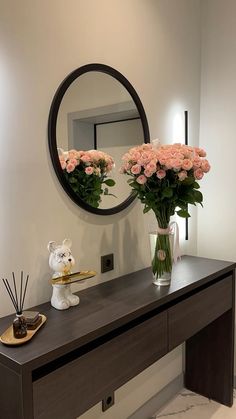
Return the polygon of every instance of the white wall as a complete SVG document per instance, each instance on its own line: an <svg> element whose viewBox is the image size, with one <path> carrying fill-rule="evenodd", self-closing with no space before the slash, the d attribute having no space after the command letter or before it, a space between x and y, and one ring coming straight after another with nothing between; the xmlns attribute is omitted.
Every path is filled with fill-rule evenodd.
<svg viewBox="0 0 236 419"><path fill-rule="evenodd" d="M9 277L12 270L18 272L22 269L30 274L30 284L26 301L26 307L48 300L51 292L48 280L50 276L46 246L49 240L61 241L66 237L71 237L73 244L73 252L78 261L77 268L100 270L100 255L114 252L116 264L114 271L103 276L99 275L87 284L92 285L119 275L142 268L151 264L148 248L148 224L153 220L151 216L143 216L140 203L136 202L130 208L115 216L101 217L85 212L68 199L60 186L52 168L47 145L47 119L52 98L60 82L74 69L87 63L98 62L110 65L124 74L137 90L146 111L152 137L168 142L173 141L173 120L187 108L190 113L190 142L196 144L198 140L199 108L199 74L200 50L199 27L199 0L49 0L1 0L0 27L0 130L1 151L0 180L1 201L0 212L1 238L0 243L1 265L1 275ZM105 416L113 419L127 416L182 371L182 349L178 349L119 390L120 400ZM0 316L13 310L1 285L0 296ZM188 251L193 254L196 250L196 221L190 222L191 238L188 244ZM99 417L99 407L95 406L95 418ZM83 417L92 417L90 412Z"/></svg>
<svg viewBox="0 0 236 419"><path fill-rule="evenodd" d="M57 121L57 145L68 151L68 113L83 111L110 105L118 104L119 103L133 101L127 90L114 78L106 74L98 72L90 72L82 75L71 84L64 95L59 109Z"/></svg>
<svg viewBox="0 0 236 419"><path fill-rule="evenodd" d="M200 145L206 148L212 167L211 171L202 184L205 198L204 210L199 211L198 246L198 254L234 261L236 257L236 225L234 221L236 209L235 180L235 158L236 152L235 129L236 102L235 98L236 82L236 2L232 0L208 0L203 2L203 37L201 105Z"/></svg>
<svg viewBox="0 0 236 419"><path fill-rule="evenodd" d="M202 2L203 33L202 38L202 68L201 101L200 145L207 149L212 168L202 185L202 191L205 197L204 209L198 211L198 255L232 261L236 261L236 228L235 217L236 209L235 166L236 144L235 138L236 126L236 99L236 4L235 0L207 0Z"/></svg>

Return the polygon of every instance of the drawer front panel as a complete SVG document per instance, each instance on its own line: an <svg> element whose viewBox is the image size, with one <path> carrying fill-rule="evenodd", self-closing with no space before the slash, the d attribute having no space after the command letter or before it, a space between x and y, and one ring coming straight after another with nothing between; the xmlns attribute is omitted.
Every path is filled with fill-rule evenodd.
<svg viewBox="0 0 236 419"><path fill-rule="evenodd" d="M52 372L33 383L34 411L34 419L73 419L103 399L112 391L116 389L132 378L167 353L167 312L163 312L149 319L85 354L75 360Z"/></svg>
<svg viewBox="0 0 236 419"><path fill-rule="evenodd" d="M168 310L169 336L169 350L171 350L209 324L225 312L232 308L232 277L230 276L203 290L181 302L172 307Z"/></svg>

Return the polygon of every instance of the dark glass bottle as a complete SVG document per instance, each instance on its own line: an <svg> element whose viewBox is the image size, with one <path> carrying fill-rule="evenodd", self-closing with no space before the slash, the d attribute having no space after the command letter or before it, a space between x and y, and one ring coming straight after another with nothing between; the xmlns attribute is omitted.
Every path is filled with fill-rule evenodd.
<svg viewBox="0 0 236 419"><path fill-rule="evenodd" d="M16 314L16 317L13 322L13 332L14 336L16 339L20 339L26 337L27 333L27 326L25 317L21 314Z"/></svg>

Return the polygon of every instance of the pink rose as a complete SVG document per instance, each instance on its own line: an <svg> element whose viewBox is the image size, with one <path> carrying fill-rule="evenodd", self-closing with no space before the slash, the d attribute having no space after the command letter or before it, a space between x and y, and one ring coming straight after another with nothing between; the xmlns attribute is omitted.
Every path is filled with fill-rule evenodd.
<svg viewBox="0 0 236 419"><path fill-rule="evenodd" d="M149 143L144 143L141 145L141 149L144 150L145 150L149 151L152 147L153 146Z"/></svg>
<svg viewBox="0 0 236 419"><path fill-rule="evenodd" d="M188 170L192 169L193 165L193 164L192 160L188 159L184 159L182 163L182 169L187 170Z"/></svg>
<svg viewBox="0 0 236 419"><path fill-rule="evenodd" d="M137 160L139 161L137 161L139 164L140 159L142 163L141 163L142 165L147 164L148 164L150 159L148 154L147 152L143 152L141 158Z"/></svg>
<svg viewBox="0 0 236 419"><path fill-rule="evenodd" d="M192 150L191 152L187 147L183 152L185 158L188 159L192 158L193 154Z"/></svg>
<svg viewBox="0 0 236 419"><path fill-rule="evenodd" d="M195 150L197 154L201 157L205 157L206 155L206 154L205 150L204 150L200 148L196 147Z"/></svg>
<svg viewBox="0 0 236 419"><path fill-rule="evenodd" d="M156 174L157 178L159 179L163 179L166 175L166 171L162 169L161 169L157 171Z"/></svg>
<svg viewBox="0 0 236 419"><path fill-rule="evenodd" d="M140 173L141 171L141 166L139 164L135 164L137 165L132 166L131 171L132 174L136 174L135 175Z"/></svg>
<svg viewBox="0 0 236 419"><path fill-rule="evenodd" d="M69 159L72 159L76 157L77 155L77 151L75 150L70 150L69 152L68 150L68 155Z"/></svg>
<svg viewBox="0 0 236 419"><path fill-rule="evenodd" d="M125 161L130 161L131 160L131 156L130 153L126 153L122 156L122 160Z"/></svg>
<svg viewBox="0 0 236 419"><path fill-rule="evenodd" d="M71 165L77 166L78 163L77 159L73 158L71 159L70 159L68 163L73 164Z"/></svg>
<svg viewBox="0 0 236 419"><path fill-rule="evenodd" d="M82 151L78 151L77 154L78 159L79 158L82 157L85 153L85 152L81 150Z"/></svg>
<svg viewBox="0 0 236 419"><path fill-rule="evenodd" d="M171 162L173 169L177 170L181 169L183 161L184 160L177 158L175 158L171 160Z"/></svg>
<svg viewBox="0 0 236 419"><path fill-rule="evenodd" d="M85 154L81 156L81 161L84 162L90 162L91 161L91 157L87 154Z"/></svg>
<svg viewBox="0 0 236 419"><path fill-rule="evenodd" d="M184 155L178 151L174 152L174 158L177 159L183 160L184 159Z"/></svg>
<svg viewBox="0 0 236 419"><path fill-rule="evenodd" d="M152 160L147 164L146 169L153 172L154 173L157 169L157 165L155 160Z"/></svg>
<svg viewBox="0 0 236 419"><path fill-rule="evenodd" d="M170 158L168 158L165 163L165 167L168 171L168 169L172 169L173 168L172 163L172 159Z"/></svg>
<svg viewBox="0 0 236 419"><path fill-rule="evenodd" d="M167 159L163 157L162 156L159 160L160 164L164 166L165 164L166 166L166 163Z"/></svg>
<svg viewBox="0 0 236 419"><path fill-rule="evenodd" d="M140 153L136 151L133 151L131 155L132 156L132 160L135 161L137 161L140 157Z"/></svg>
<svg viewBox="0 0 236 419"><path fill-rule="evenodd" d="M126 162L123 167L124 167L125 171L127 171L131 168L131 164L127 162Z"/></svg>
<svg viewBox="0 0 236 419"><path fill-rule="evenodd" d="M94 171L94 168L90 166L89 166L85 168L85 172L87 175L91 175Z"/></svg>
<svg viewBox="0 0 236 419"><path fill-rule="evenodd" d="M76 166L70 163L68 163L66 167L67 174L68 173L72 173L70 172L74 171L75 167Z"/></svg>
<svg viewBox="0 0 236 419"><path fill-rule="evenodd" d="M204 173L205 173L209 172L210 168L210 164L209 164L208 160L204 159L205 160L202 160L201 164L201 168Z"/></svg>
<svg viewBox="0 0 236 419"><path fill-rule="evenodd" d="M141 184L141 185L146 183L147 182L147 178L143 175L141 175L136 179L137 183Z"/></svg>
<svg viewBox="0 0 236 419"><path fill-rule="evenodd" d="M147 169L144 170L144 175L149 178L150 177L153 175L153 171L151 171Z"/></svg>
<svg viewBox="0 0 236 419"><path fill-rule="evenodd" d="M108 163L107 168L107 172L110 172L112 170L113 166L113 164L112 163Z"/></svg>
<svg viewBox="0 0 236 419"><path fill-rule="evenodd" d="M201 167L201 160L199 156L195 156L193 162L193 169L196 169Z"/></svg>
<svg viewBox="0 0 236 419"><path fill-rule="evenodd" d="M203 171L199 168L195 170L194 171L194 175L195 179L200 180L202 179L204 175Z"/></svg>
<svg viewBox="0 0 236 419"><path fill-rule="evenodd" d="M179 180L182 181L187 177L187 172L184 170L183 170L179 172L178 175Z"/></svg>

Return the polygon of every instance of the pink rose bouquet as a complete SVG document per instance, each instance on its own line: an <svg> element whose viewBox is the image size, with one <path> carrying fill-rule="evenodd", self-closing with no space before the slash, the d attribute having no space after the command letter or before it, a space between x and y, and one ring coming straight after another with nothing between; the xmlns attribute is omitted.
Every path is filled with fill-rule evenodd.
<svg viewBox="0 0 236 419"><path fill-rule="evenodd" d="M162 233L156 245L155 255L164 249L166 256L163 261L159 265L156 256L153 260L152 265L154 274L160 275L171 270L172 263L167 235L170 217L176 213L181 217L186 218L190 216L188 212L188 204L196 205L198 203L202 205L203 198L199 188L198 180L201 180L205 174L210 170L210 165L206 158L206 153L203 149L180 144L167 145L151 144L143 144L143 145L132 148L122 157L123 163L120 172L126 174L131 178L127 180L133 191L144 205L144 213L152 210L155 214L159 228Z"/></svg>
<svg viewBox="0 0 236 419"><path fill-rule="evenodd" d="M114 166L114 161L111 156L101 151L96 150L84 151L71 150L67 152L60 150L59 158L61 167L68 182L75 193L86 203L96 208L99 207L102 195L113 195L110 194L107 186L111 187L115 185L115 180L106 178Z"/></svg>

